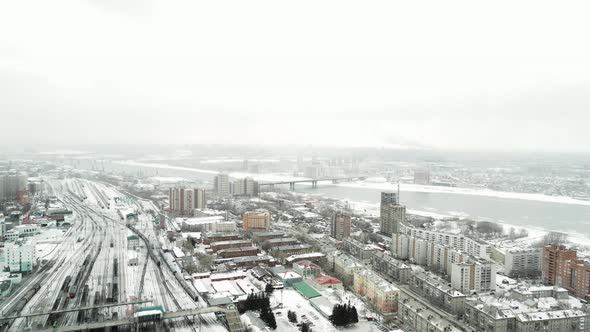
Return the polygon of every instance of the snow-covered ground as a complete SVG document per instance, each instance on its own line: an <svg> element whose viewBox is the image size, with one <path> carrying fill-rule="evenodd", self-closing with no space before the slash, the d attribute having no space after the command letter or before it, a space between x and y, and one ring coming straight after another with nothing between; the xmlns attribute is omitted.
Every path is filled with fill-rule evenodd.
<svg viewBox="0 0 590 332"><path fill-rule="evenodd" d="M40 234L35 235L32 239L35 243L36 257L41 259L45 259L50 260L56 253L55 248L62 242L66 233L63 229L50 228L46 228L42 229Z"/></svg>
<svg viewBox="0 0 590 332"><path fill-rule="evenodd" d="M296 324L288 322L287 315L288 309L297 313L298 322L301 322L303 315L313 323L312 330L317 331L333 332L340 331L370 331L373 323L363 320L353 326L346 328L335 328L328 319L320 314L310 303L310 302L296 291L289 288L275 291L271 297L271 307L277 309L273 309L277 323L277 331L300 331ZM363 302L352 302L358 307ZM281 303L283 304L281 308L275 308ZM351 296L351 302L355 300Z"/></svg>

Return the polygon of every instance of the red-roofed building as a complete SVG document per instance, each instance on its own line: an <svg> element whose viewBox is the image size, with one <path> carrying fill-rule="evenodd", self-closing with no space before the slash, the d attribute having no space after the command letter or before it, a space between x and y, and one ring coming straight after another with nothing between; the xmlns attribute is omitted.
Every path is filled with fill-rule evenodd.
<svg viewBox="0 0 590 332"><path fill-rule="evenodd" d="M341 280L337 279L337 278L322 274L317 276L310 281L310 284L317 289L322 290L328 288L343 289L343 285Z"/></svg>
<svg viewBox="0 0 590 332"><path fill-rule="evenodd" d="M295 263L293 263L293 270L298 273L304 278L312 278L317 276L321 274L321 267L314 263L309 260L302 260Z"/></svg>

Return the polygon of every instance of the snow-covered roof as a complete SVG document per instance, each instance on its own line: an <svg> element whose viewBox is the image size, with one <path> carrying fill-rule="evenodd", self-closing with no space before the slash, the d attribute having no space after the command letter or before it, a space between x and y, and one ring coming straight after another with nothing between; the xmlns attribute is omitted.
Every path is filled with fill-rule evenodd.
<svg viewBox="0 0 590 332"><path fill-rule="evenodd" d="M216 215L214 216L199 217L187 218L177 218L176 217L175 222L180 223L185 223L189 225L197 225L213 223L217 223L222 221L226 218L224 216Z"/></svg>
<svg viewBox="0 0 590 332"><path fill-rule="evenodd" d="M291 279L300 279L301 277L302 276L293 271L288 270L280 273L278 273L278 275L279 277L284 280Z"/></svg>
<svg viewBox="0 0 590 332"><path fill-rule="evenodd" d="M302 260L295 263L293 263L293 265L297 265L306 268L311 268L309 267L318 268L320 267L316 264L308 260Z"/></svg>
<svg viewBox="0 0 590 332"><path fill-rule="evenodd" d="M299 259L314 258L320 258L325 256L324 254L320 253L313 252L313 253L300 254L294 255L289 256L286 260L288 261L286 262L292 262Z"/></svg>
<svg viewBox="0 0 590 332"><path fill-rule="evenodd" d="M181 258L185 256L185 255L181 249L175 246L175 247L172 248L174 254L177 258Z"/></svg>

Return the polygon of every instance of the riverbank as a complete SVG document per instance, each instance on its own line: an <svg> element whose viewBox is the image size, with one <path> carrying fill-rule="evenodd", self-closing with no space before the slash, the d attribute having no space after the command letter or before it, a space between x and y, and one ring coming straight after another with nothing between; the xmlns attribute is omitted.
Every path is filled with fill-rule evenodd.
<svg viewBox="0 0 590 332"><path fill-rule="evenodd" d="M585 238L590 236L590 202L570 198L537 194L501 192L491 190L448 187L426 186L407 184L400 184L401 203L407 206L409 212L441 219L448 216L470 218L476 220L492 221L514 227L525 228L529 230L554 231L566 232L572 236ZM316 194L329 198L350 202L362 208L378 212L381 191L396 191L398 185L386 182L368 181L334 184L322 182L316 190L307 184L297 184L296 189L298 193ZM124 166L126 170L147 173L157 171L160 176L182 176L209 183L217 172L213 170L202 169L128 160L129 161L113 161L113 165ZM289 181L306 179L286 174L259 174L236 172L228 175L239 178L251 175L256 181Z"/></svg>

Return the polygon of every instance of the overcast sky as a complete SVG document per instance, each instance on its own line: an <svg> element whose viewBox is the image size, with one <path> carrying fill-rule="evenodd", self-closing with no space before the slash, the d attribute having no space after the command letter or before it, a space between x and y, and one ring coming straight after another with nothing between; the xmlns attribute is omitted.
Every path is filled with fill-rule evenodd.
<svg viewBox="0 0 590 332"><path fill-rule="evenodd" d="M31 144L104 143L210 143L303 144L353 146L413 146L459 149L505 149L590 151L590 55L588 7L584 2L494 2L326 1L151 1L147 0L45 1L16 1L0 3L0 110L2 114L0 141Z"/></svg>

